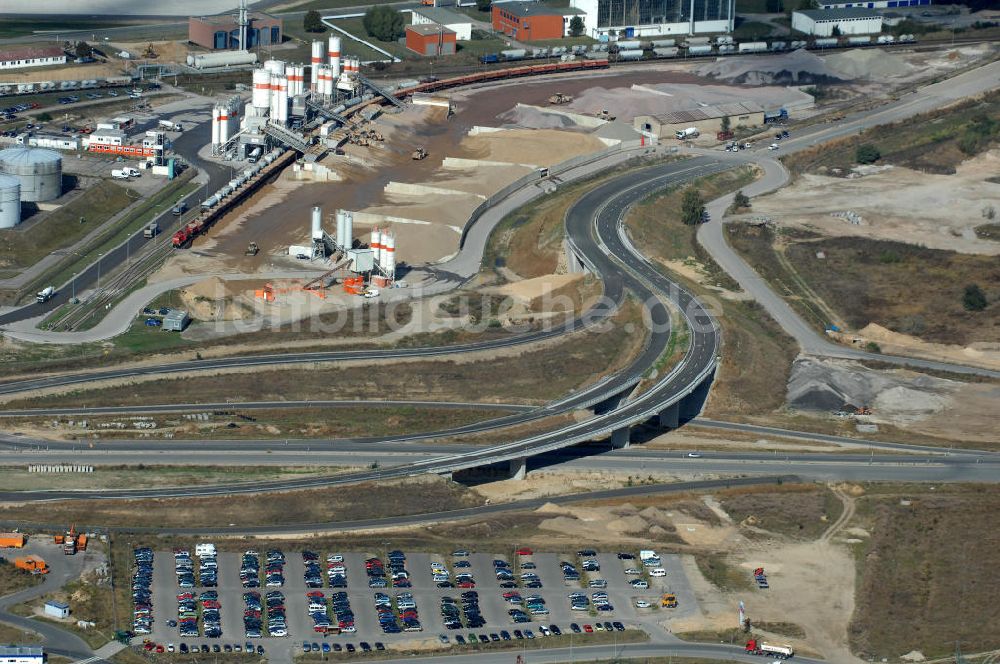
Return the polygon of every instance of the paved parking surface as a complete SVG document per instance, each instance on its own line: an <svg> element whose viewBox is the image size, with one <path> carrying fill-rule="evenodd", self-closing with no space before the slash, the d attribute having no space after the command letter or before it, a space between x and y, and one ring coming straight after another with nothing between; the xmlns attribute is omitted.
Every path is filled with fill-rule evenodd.
<svg viewBox="0 0 1000 664"><path fill-rule="evenodd" d="M639 560L619 560L615 552L599 552L600 571L582 575L580 582L564 582L559 562L568 561L581 569L582 559L575 555L539 552L529 557L477 552L465 558L422 552L407 553L406 565L413 588L369 589L364 560L375 555L386 562L385 552L318 551L325 585L322 591L328 600L339 589L326 587L326 556L334 552L343 555L348 586L346 590L355 618L356 633L324 636L313 631L301 552L285 550L284 587L255 589L262 595L275 588L284 594L289 636L251 639L279 661L287 661L302 648L302 641L339 643L382 642L388 646L414 640L429 639L436 641L439 634L447 634L453 642L455 634L513 632L514 628L538 630L539 625L559 625L565 632L573 622L581 625L598 621L619 621L632 628L664 616L655 609L637 610L633 602L641 597L658 606L661 593L674 592L681 603L675 613L694 611L696 601L677 555L663 555L663 563L668 572L665 578L651 579L649 590L633 589L627 581L637 577L624 575L625 566L643 567ZM167 620L177 620L177 584L171 551L156 551L154 559L153 588L154 621L151 639L162 644L245 644L243 624L244 592L239 576L241 552L219 552L219 596L223 634L221 639L181 638L176 627L167 627ZM444 595L459 600L464 588L437 588L431 573L431 561L445 564L454 579L455 572L470 571L475 578L481 612L487 623L483 628L454 630L445 630L439 602ZM504 559L510 564L516 580L520 585L521 563L531 561L543 585L541 589L517 588L523 598L535 594L544 597L549 616L533 616L532 623L515 625L506 612L514 606L505 601L495 575L493 560ZM412 592L424 631L417 633L384 634L379 626L373 595L381 591L393 597L404 591ZM594 592L605 591L614 608L613 612L573 611L567 594L577 591L592 597ZM589 578L606 578L608 587L601 589L585 587ZM455 561L469 560L469 568L455 568ZM205 589L192 589L196 596ZM259 551L263 563L265 551Z"/></svg>

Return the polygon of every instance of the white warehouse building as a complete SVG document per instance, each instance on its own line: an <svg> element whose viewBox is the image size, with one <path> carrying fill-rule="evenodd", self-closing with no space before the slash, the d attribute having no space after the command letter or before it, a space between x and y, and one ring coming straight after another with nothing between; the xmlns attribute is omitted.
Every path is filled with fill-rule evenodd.
<svg viewBox="0 0 1000 664"><path fill-rule="evenodd" d="M664 35L691 35L703 33L725 33L734 30L735 0L574 0L571 4L584 12L585 35L600 39L616 36L620 38L649 37Z"/></svg>
<svg viewBox="0 0 1000 664"><path fill-rule="evenodd" d="M455 32L457 41L471 41L472 21L469 17L446 8L421 6L412 9L411 25L432 24L441 25Z"/></svg>
<svg viewBox="0 0 1000 664"><path fill-rule="evenodd" d="M840 35L862 35L877 34L882 31L882 15L870 8L853 8L808 10L794 11L792 15L792 28L807 34L822 37L832 37L836 27Z"/></svg>

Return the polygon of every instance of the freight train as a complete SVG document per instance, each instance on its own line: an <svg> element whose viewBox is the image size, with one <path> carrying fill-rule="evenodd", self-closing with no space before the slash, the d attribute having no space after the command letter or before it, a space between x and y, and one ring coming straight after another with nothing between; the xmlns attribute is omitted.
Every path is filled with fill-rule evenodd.
<svg viewBox="0 0 1000 664"><path fill-rule="evenodd" d="M393 91L396 96L401 97L415 93L435 92L440 90L472 84L521 77L557 73L584 71L607 68L610 61L605 57L597 59L572 60L489 70L456 77L420 83L409 87L402 87Z"/></svg>
<svg viewBox="0 0 1000 664"><path fill-rule="evenodd" d="M607 57L614 61L624 61L648 59L703 57L738 54L773 53L802 49L819 50L834 48L853 48L869 46L887 46L912 43L916 41L913 34L903 34L898 37L891 35L850 36L780 40L774 39L737 42L730 36L690 38L647 40L622 40L615 42L563 47L506 50L493 54L487 54L480 57L480 64L491 64L524 60L559 58L561 62L574 61L578 58L590 59Z"/></svg>
<svg viewBox="0 0 1000 664"><path fill-rule="evenodd" d="M0 96L35 94L49 92L108 88L129 86L133 85L133 78L126 76L97 79L90 79L59 81L47 81L27 83L0 83Z"/></svg>

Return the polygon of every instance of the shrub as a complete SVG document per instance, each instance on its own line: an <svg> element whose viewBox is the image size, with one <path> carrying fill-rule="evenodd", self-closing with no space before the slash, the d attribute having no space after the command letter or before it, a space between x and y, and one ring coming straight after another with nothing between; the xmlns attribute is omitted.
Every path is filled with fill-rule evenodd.
<svg viewBox="0 0 1000 664"><path fill-rule="evenodd" d="M315 10L309 10L305 15L303 19L303 27L306 32L320 33L326 30L325 26L322 22L319 12Z"/></svg>
<svg viewBox="0 0 1000 664"><path fill-rule="evenodd" d="M878 148L872 144L862 144L857 147L855 157L858 164L873 164L881 158L881 154Z"/></svg>
<svg viewBox="0 0 1000 664"><path fill-rule="evenodd" d="M988 302L985 294L981 288L976 284L971 284L966 286L962 300L964 308L968 311L983 311L987 306Z"/></svg>

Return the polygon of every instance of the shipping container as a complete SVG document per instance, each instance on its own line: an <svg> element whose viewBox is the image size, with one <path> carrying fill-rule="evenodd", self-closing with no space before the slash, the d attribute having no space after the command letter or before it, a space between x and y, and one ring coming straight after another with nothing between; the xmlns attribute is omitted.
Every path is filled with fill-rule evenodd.
<svg viewBox="0 0 1000 664"><path fill-rule="evenodd" d="M697 45L689 46L687 50L689 55L694 56L704 55L708 55L712 53L712 45Z"/></svg>
<svg viewBox="0 0 1000 664"><path fill-rule="evenodd" d="M743 42L738 45L738 52L743 53L747 53L764 52L768 50L768 46L766 42Z"/></svg>
<svg viewBox="0 0 1000 664"><path fill-rule="evenodd" d="M618 57L619 60L638 60L643 58L644 51L640 49L633 49L620 51L619 50Z"/></svg>
<svg viewBox="0 0 1000 664"><path fill-rule="evenodd" d="M7 548L21 548L25 546L26 540L25 535L18 533L0 533L0 547Z"/></svg>

